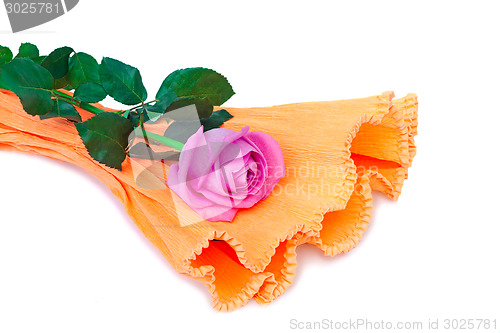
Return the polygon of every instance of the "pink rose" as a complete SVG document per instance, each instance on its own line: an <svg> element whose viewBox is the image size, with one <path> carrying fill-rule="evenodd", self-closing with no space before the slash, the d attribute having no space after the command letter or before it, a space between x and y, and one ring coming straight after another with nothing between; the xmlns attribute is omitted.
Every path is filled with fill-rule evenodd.
<svg viewBox="0 0 500 333"><path fill-rule="evenodd" d="M258 131L249 132L247 127L238 132L222 128L218 128L203 132L203 126L196 133L189 138L181 152L179 163L170 167L167 183L171 190L181 197L194 211L204 219L210 221L232 221L238 209L251 207L268 196L279 180L284 176L285 170L283 155L280 146L273 138L266 134Z"/></svg>

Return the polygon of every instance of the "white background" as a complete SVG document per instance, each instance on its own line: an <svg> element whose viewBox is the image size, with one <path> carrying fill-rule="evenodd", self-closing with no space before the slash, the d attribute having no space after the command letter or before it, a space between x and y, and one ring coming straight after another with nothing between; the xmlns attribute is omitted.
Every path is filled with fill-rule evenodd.
<svg viewBox="0 0 500 333"><path fill-rule="evenodd" d="M376 194L373 221L360 245L350 253L329 259L311 245L298 248L298 271L293 285L271 305L262 307L251 300L247 306L229 314L214 311L206 287L178 274L136 228L119 203L104 186L78 168L44 158L1 151L0 232L0 332L175 332L179 331L284 332L290 330L290 320L311 321L326 319L337 321L364 318L375 321L425 321L429 318L494 318L500 331L500 243L498 142L500 75L499 7L495 1L265 1L116 1L82 0L72 11L60 18L24 33L11 34L4 8L0 6L0 44L16 49L22 41L37 43L44 54L64 44L97 57L114 57L139 68L151 97L167 74L176 69L197 66L211 67L227 76L237 92L228 106L262 106L286 103L364 97L394 89L397 98L414 91L420 97L418 151L398 203Z"/></svg>

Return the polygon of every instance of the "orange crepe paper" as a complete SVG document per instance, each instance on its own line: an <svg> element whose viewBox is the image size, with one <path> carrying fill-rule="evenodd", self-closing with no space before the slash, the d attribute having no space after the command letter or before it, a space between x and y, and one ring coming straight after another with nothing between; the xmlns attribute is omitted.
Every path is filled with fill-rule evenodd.
<svg viewBox="0 0 500 333"><path fill-rule="evenodd" d="M372 205L371 190L379 190L392 199L397 199L416 151L414 139L417 125L417 98L413 93L396 100L392 92L360 99L289 104L270 107L244 108L224 108L235 117L225 123L224 127L238 131L246 125L252 130L268 133L280 144L284 155L286 174L268 197L251 208L240 210L232 223L223 222L191 221L192 211L186 206L174 204L174 195L167 189L147 189L137 185L132 164L141 162L135 159L126 158L122 171L109 168L90 158L72 122L60 118L44 120L25 113L16 95L0 88L0 149L38 154L77 165L103 182L122 203L125 209L140 230L156 247L179 273L185 274L207 285L212 296L214 308L221 311L229 311L239 308L253 298L259 303L269 303L283 293L292 283L296 266L295 248L306 242L316 245L327 255L331 256L351 250L358 244L369 223ZM150 173L162 181L169 171L165 169ZM83 119L88 119L92 114L77 108Z"/></svg>

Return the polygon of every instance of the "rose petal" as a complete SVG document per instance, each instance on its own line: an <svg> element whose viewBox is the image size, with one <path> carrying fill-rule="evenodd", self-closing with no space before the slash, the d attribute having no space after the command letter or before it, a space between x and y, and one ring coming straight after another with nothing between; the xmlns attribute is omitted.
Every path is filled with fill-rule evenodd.
<svg viewBox="0 0 500 333"><path fill-rule="evenodd" d="M211 159L206 138L205 137L203 131L203 127L200 127L200 129L188 139L182 150L179 161L179 172L178 179L182 181L189 179L195 179L207 174L211 167L211 163L206 163Z"/></svg>
<svg viewBox="0 0 500 333"><path fill-rule="evenodd" d="M213 206L201 209L200 209L195 212L199 215L206 220L213 222L224 221L232 221L237 213L238 209L234 208L219 206Z"/></svg>
<svg viewBox="0 0 500 333"><path fill-rule="evenodd" d="M167 180L167 184L172 191L173 191L187 203L191 208L196 209L196 208L209 206L213 204L213 202L195 191L192 191L191 186L185 181L183 182L179 180L179 163L171 166L169 170L169 174Z"/></svg>
<svg viewBox="0 0 500 333"><path fill-rule="evenodd" d="M285 176L285 165L282 151L279 143L266 133L254 131L247 134L246 138L254 143L260 150L264 159L267 161L267 173L266 186L268 187L267 192L269 193L279 180Z"/></svg>
<svg viewBox="0 0 500 333"><path fill-rule="evenodd" d="M235 207L240 208L248 208L252 206L269 195L276 184L284 175L285 168L282 151L278 143L270 136L265 133L256 131L254 132L250 132L244 137L258 148L261 154L256 155L256 157L264 159L265 161L260 161L260 164L266 163L266 166L263 170L260 166L258 170L266 174L260 175L257 179L263 182L261 189L257 186L258 191L249 196ZM259 160L255 162L259 164Z"/></svg>

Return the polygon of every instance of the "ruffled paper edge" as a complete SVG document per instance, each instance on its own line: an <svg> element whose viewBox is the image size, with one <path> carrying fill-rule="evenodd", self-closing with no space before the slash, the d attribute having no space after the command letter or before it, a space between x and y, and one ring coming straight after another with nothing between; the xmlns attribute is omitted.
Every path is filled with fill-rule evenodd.
<svg viewBox="0 0 500 333"><path fill-rule="evenodd" d="M318 208L312 221L318 228L299 224L270 244L265 254L256 266L248 261L243 244L227 232L213 231L212 235L204 240L183 263L182 267L183 273L200 281L207 286L212 296L213 306L217 311L232 311L243 306L253 297L260 304L269 303L281 295L292 284L297 264L296 247L304 243L309 243L317 246L323 251L325 255L332 256L350 251L359 243L370 221L372 204L371 191L371 185L377 183L381 185L378 189L395 201L400 195L403 183L408 175L408 169L411 165L416 152L416 148L414 138L417 133L417 116L418 102L415 94L410 94L403 98L392 103L394 92L385 92L379 96L378 110L375 114L362 116L348 134L345 140L346 144L343 153L343 165L346 171L346 177L342 188L346 190L333 198L327 206ZM369 171L358 173L354 161L351 157L351 144L363 124L380 125L384 120L400 133L397 144L398 150L401 154L401 166L396 172L394 180L390 181L378 172ZM216 275L214 266L207 265L199 267L192 267L192 262L208 248L213 240L225 241L234 251L240 263L247 269L254 273L251 278L240 292L229 299L221 299L218 295L215 284ZM335 244L324 244L320 237L324 217L327 213L345 209L352 194L357 181L361 185L364 207L358 211L358 218L353 224L351 235L343 243ZM280 281L275 281L273 273L264 271L275 255L277 247L287 241Z"/></svg>

